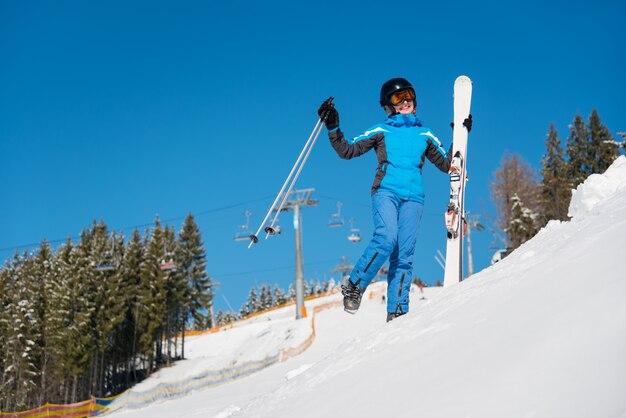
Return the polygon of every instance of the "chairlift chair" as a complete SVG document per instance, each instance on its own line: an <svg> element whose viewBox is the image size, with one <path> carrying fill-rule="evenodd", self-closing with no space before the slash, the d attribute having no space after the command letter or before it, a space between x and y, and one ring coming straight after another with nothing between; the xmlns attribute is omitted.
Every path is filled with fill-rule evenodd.
<svg viewBox="0 0 626 418"><path fill-rule="evenodd" d="M112 271L117 269L117 266L113 264L107 263L102 263L104 264L100 264L94 267L94 270L99 271Z"/></svg>
<svg viewBox="0 0 626 418"><path fill-rule="evenodd" d="M251 232L248 230L240 230L235 234L234 241L249 241Z"/></svg>
<svg viewBox="0 0 626 418"><path fill-rule="evenodd" d="M117 270L118 266L113 262L114 258L115 242L114 243L113 238L111 238L111 249L105 252L105 261L103 261L98 264L93 263L93 267L95 271L110 271Z"/></svg>
<svg viewBox="0 0 626 418"><path fill-rule="evenodd" d="M164 242L164 247L163 251L164 257L159 264L159 268L163 271L174 271L178 268L173 258L173 252L168 250L167 246L167 242Z"/></svg>
<svg viewBox="0 0 626 418"><path fill-rule="evenodd" d="M350 233L347 238L347 239L353 243L357 243L361 241L361 236L360 231L358 228L354 228L354 219L351 219L350 222L351 226Z"/></svg>
<svg viewBox="0 0 626 418"><path fill-rule="evenodd" d="M250 240L250 236L252 233L249 229L249 219L251 215L251 211L246 211L245 213L246 219L246 223L243 225L239 226L234 238L234 241L248 241Z"/></svg>
<svg viewBox="0 0 626 418"><path fill-rule="evenodd" d="M331 214L331 217L328 223L328 227L331 228L341 227L344 225L344 221L342 217L340 212L341 208L341 202L337 202L337 213L335 213Z"/></svg>
<svg viewBox="0 0 626 418"><path fill-rule="evenodd" d="M170 258L168 261L164 260L161 261L160 265L160 269L163 271L175 271L177 268L176 264L174 260Z"/></svg>

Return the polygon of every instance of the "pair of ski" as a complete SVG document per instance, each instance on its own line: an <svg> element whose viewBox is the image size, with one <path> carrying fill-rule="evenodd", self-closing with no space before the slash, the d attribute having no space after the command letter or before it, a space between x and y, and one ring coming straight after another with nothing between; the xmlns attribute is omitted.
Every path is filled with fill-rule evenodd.
<svg viewBox="0 0 626 418"><path fill-rule="evenodd" d="M468 76L459 76L454 82L454 105L453 156L451 161L450 180L450 198L445 218L447 234L446 259L444 277L444 287L452 285L461 281L463 277L463 240L465 233L464 204L466 179L467 181L466 169L468 132L463 123L465 119L469 117L472 91L472 83Z"/></svg>

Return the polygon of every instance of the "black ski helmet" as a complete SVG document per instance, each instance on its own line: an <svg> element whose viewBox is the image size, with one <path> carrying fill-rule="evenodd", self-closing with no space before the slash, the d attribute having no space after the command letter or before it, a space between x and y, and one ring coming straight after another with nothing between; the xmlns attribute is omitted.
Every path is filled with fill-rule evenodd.
<svg viewBox="0 0 626 418"><path fill-rule="evenodd" d="M415 91L413 87L409 81L403 78L392 78L383 84L380 91L380 104L385 110L388 115L391 115L395 113L395 111L389 100L390 96L394 93L402 90L411 89L415 96Z"/></svg>
<svg viewBox="0 0 626 418"><path fill-rule="evenodd" d="M394 93L402 90L409 89L413 90L413 94L415 91L413 87L409 81L403 78L392 78L383 84L381 88L380 95L380 105L383 106L390 104L389 101L389 97Z"/></svg>

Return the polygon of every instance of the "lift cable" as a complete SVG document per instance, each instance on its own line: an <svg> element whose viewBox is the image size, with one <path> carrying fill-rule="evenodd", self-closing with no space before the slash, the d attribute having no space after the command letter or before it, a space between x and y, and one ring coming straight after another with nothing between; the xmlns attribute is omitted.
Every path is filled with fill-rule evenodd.
<svg viewBox="0 0 626 418"><path fill-rule="evenodd" d="M219 212L269 199L274 196L271 195L251 200L202 211L195 214L196 216L209 214ZM25 249L41 245L41 240L40 242L0 248L0 252L5 252L15 250ZM155 225L154 222L149 223L124 227L118 230L121 231L134 230L135 228L139 229ZM46 240L48 243L53 244L65 242L69 239L75 239L70 235L67 236L69 237L50 240ZM179 217L171 218L160 221L165 224L186 219L186 216L181 216Z"/></svg>

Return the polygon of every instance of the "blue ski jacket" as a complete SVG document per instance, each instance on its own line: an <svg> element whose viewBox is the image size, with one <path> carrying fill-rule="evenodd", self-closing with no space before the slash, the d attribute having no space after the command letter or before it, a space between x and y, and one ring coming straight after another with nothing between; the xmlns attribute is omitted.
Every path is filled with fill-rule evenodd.
<svg viewBox="0 0 626 418"><path fill-rule="evenodd" d="M345 140L343 133L339 127L328 133L331 144L339 156L344 159L350 159L361 155L374 148L378 161L378 165L371 190L372 196L379 190L386 190L393 191L402 199L424 203L424 193L422 181L422 169L426 158L442 171L448 173L450 166L450 154L444 150L438 138L413 114L396 114L389 117L383 122L371 127L362 134L349 141Z"/></svg>

